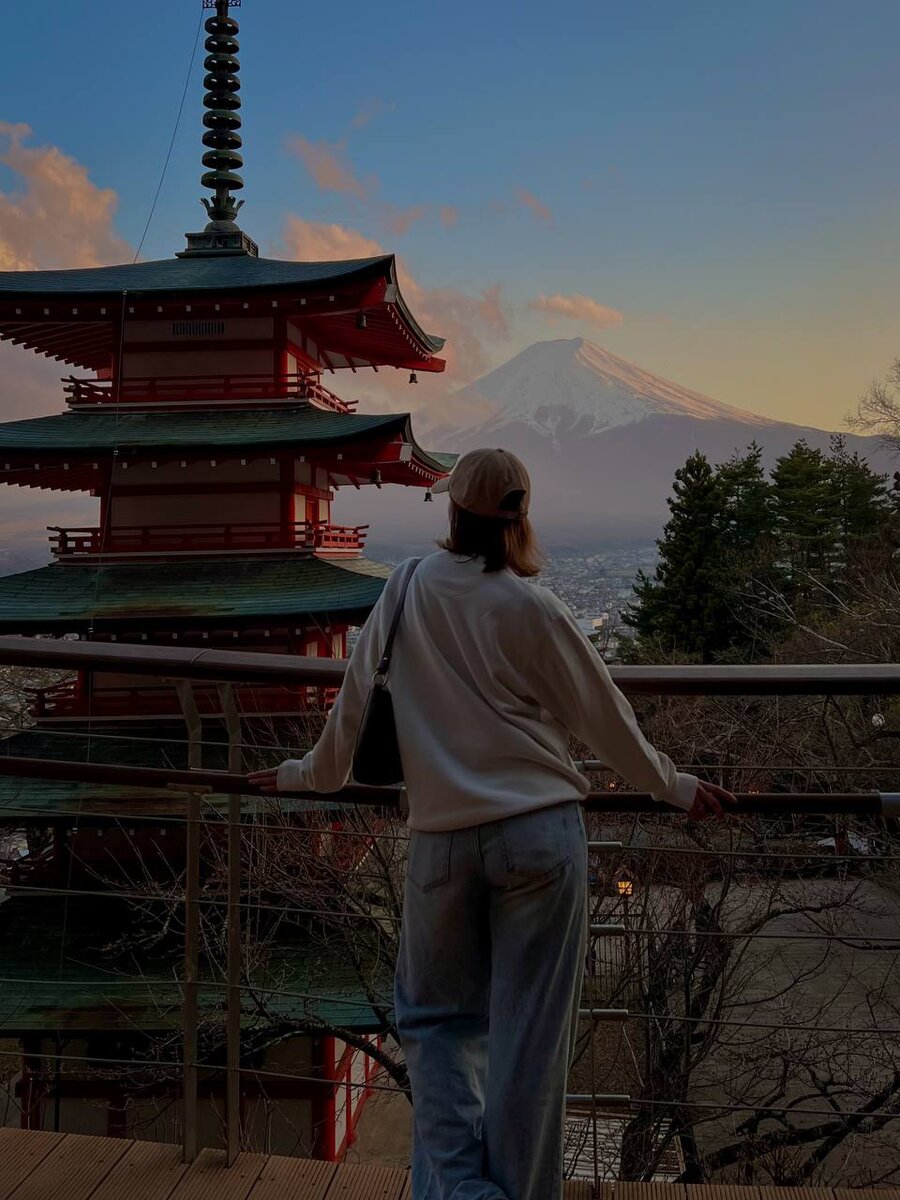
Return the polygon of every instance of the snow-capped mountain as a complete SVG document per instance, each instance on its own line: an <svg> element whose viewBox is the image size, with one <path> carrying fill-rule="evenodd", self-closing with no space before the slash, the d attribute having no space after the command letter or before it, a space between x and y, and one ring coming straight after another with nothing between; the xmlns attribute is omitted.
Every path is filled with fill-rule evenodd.
<svg viewBox="0 0 900 1200"><path fill-rule="evenodd" d="M829 431L779 422L727 405L640 368L581 338L536 343L472 384L446 397L432 421L426 411L414 414L417 439L432 450L461 452L479 446L500 446L518 453L529 467L533 483L532 516L539 531L550 544L594 544L603 539L657 536L664 522L674 474L690 454L700 449L716 464L757 441L768 468L801 437L812 447L828 448ZM408 536L418 547L442 532L445 504L423 505L411 489L384 489L376 505L369 499L340 496L351 510L349 520L372 520L373 534L399 541ZM879 472L893 472L899 466L873 439L845 435L849 449L859 451Z"/></svg>
<svg viewBox="0 0 900 1200"><path fill-rule="evenodd" d="M640 368L583 338L536 343L451 398L449 407L452 412L454 399L469 411L481 407L487 416L475 429L485 436L514 421L547 436L589 436L662 413L705 421L728 420L756 427L769 423L763 418L724 404Z"/></svg>

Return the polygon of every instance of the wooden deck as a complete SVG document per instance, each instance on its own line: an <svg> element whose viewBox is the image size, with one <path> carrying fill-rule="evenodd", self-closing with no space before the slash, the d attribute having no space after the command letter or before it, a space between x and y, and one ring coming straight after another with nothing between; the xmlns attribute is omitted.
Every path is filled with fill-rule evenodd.
<svg viewBox="0 0 900 1200"><path fill-rule="evenodd" d="M244 1153L229 1170L222 1151L204 1150L190 1167L182 1163L180 1147L122 1139L0 1128L0 1200L411 1200L408 1175L405 1170L369 1165L338 1165L315 1160ZM822 1188L808 1189L620 1183L601 1185L601 1200L801 1200L842 1200L900 1200L900 1188L847 1190ZM565 1200L592 1200L592 1184L569 1183Z"/></svg>

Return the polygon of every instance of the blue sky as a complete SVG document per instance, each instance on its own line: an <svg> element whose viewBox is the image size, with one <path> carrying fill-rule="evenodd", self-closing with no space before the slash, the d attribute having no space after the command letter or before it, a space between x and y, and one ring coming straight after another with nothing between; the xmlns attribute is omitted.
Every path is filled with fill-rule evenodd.
<svg viewBox="0 0 900 1200"><path fill-rule="evenodd" d="M397 251L422 290L476 298L499 285L508 333L495 328L480 346L479 366L498 363L534 339L584 335L647 367L726 401L792 420L833 427L900 350L896 288L900 255L897 47L900 19L898 0L717 0L627 0L541 5L525 0L446 6L346 1L339 6L246 0L240 10L247 204L241 221L266 252L287 253L286 219L333 225ZM118 195L115 232L133 248L140 237L175 117L199 15L199 4L170 0L148 5L100 0L82 3L7 6L0 120L31 126L30 146L52 146L87 168L91 182ZM163 258L181 247L184 230L203 226L199 198L201 45L168 175L143 254ZM317 186L292 138L322 148L344 167L354 186L342 192ZM541 296L584 296L622 316L613 325L529 308ZM25 187L20 174L0 164L0 191L14 196ZM441 315L440 294L422 302Z"/></svg>

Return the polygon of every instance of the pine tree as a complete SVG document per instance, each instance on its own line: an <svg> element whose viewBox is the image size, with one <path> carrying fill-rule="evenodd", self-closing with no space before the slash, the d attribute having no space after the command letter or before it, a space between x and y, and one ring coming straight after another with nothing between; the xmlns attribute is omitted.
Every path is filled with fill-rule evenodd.
<svg viewBox="0 0 900 1200"><path fill-rule="evenodd" d="M857 452L849 453L844 436L837 434L832 437L830 451L831 476L838 503L838 525L837 566L851 568L864 552L883 537L890 510L886 476L877 474Z"/></svg>
<svg viewBox="0 0 900 1200"><path fill-rule="evenodd" d="M782 632L789 607L822 600L821 586L831 591L850 588L861 570L884 569L894 556L900 536L900 479L890 495L885 481L837 436L828 455L800 441L776 463L770 483L763 469L761 448L755 443L714 469L702 454L695 453L676 474L668 521L659 545L659 562L652 578L640 573L635 586L635 602L622 619L636 632L636 653L678 653L704 661L726 658L755 659Z"/></svg>
<svg viewBox="0 0 900 1200"><path fill-rule="evenodd" d="M724 495L726 523L722 541L723 562L729 567L727 599L729 608L731 649L750 657L777 632L778 621L772 616L771 597L783 587L783 574L778 567L778 544L775 535L771 486L762 467L762 448L754 441L743 454L737 452L718 468L718 478Z"/></svg>
<svg viewBox="0 0 900 1200"><path fill-rule="evenodd" d="M658 542L659 560L653 578L640 573L635 588L636 602L623 616L625 623L635 630L639 643L698 658L706 663L729 645L731 627L728 614L726 571L722 553L726 518L723 486L705 456L697 451L676 473L669 505L671 515Z"/></svg>
<svg viewBox="0 0 900 1200"><path fill-rule="evenodd" d="M754 440L743 455L736 452L728 461L718 467L718 478L724 492L727 527L726 539L728 550L733 556L742 558L755 556L762 544L771 541L773 533L773 517L770 486L763 471L761 448Z"/></svg>
<svg viewBox="0 0 900 1200"><path fill-rule="evenodd" d="M775 533L779 541L784 567L788 573L791 589L797 594L808 594L814 580L831 583L838 541L840 518L840 502L834 483L831 463L820 450L811 448L801 438L788 454L778 459L772 473L772 504Z"/></svg>

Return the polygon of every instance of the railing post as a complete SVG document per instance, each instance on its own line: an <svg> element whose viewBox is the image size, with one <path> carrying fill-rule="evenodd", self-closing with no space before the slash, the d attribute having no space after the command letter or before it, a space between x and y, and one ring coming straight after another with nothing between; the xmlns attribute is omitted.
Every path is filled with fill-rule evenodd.
<svg viewBox="0 0 900 1200"><path fill-rule="evenodd" d="M198 1031L199 920L201 792L209 792L209 786L202 786L188 791L186 842L185 884L184 983L183 1008L183 1160L187 1163L194 1161L198 1152ZM177 680L176 687L188 731L188 769L199 769L201 765L201 740L202 724L190 680Z"/></svg>
<svg viewBox="0 0 900 1200"><path fill-rule="evenodd" d="M198 1006L199 926L199 863L201 804L200 790L192 790L188 793L186 843L183 1027L183 1162L192 1163L198 1154Z"/></svg>
<svg viewBox="0 0 900 1200"><path fill-rule="evenodd" d="M241 972L241 921L240 898L241 870L241 797L231 794L228 799L227 892L226 1057L226 1162L231 1167L239 1154L241 1145L240 1104ZM242 773L241 724L232 686L228 684L219 684L218 691L228 733L228 771L233 774Z"/></svg>

